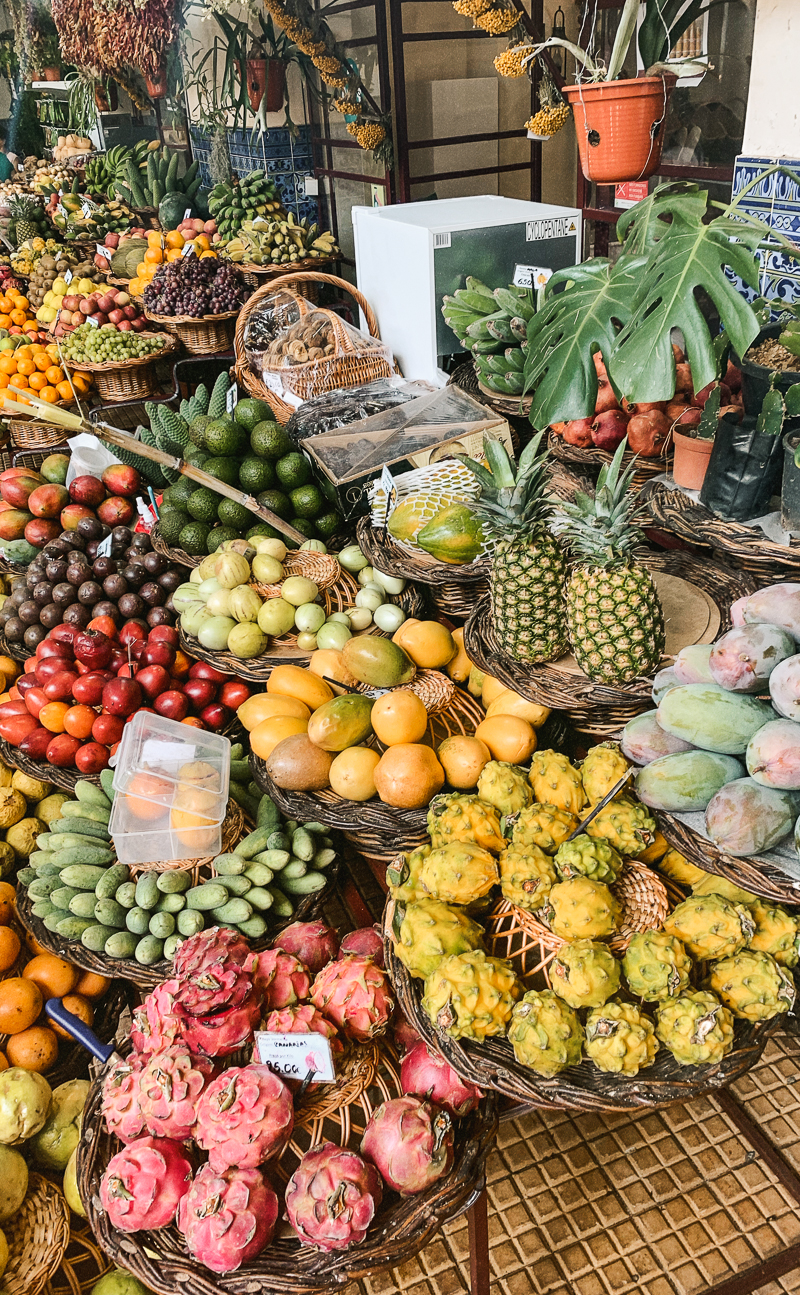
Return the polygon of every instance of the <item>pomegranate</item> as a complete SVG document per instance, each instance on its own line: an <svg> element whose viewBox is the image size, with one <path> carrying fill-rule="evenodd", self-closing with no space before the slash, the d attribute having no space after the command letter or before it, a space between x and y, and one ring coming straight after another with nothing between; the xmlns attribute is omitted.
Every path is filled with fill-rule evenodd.
<svg viewBox="0 0 800 1295"><path fill-rule="evenodd" d="M565 430L563 436L565 443L584 448L592 447L592 419L586 418L578 420L574 420L563 425Z"/></svg>
<svg viewBox="0 0 800 1295"><path fill-rule="evenodd" d="M692 398L694 389L691 371L689 364L684 362L680 362L676 364L675 374L676 378L675 395L679 393L685 393L688 398Z"/></svg>
<svg viewBox="0 0 800 1295"><path fill-rule="evenodd" d="M692 403L695 407L702 409L715 388L719 385L720 399L720 407L731 404L730 395L730 390L724 382L719 384L715 381L710 383L694 396Z"/></svg>
<svg viewBox="0 0 800 1295"><path fill-rule="evenodd" d="M655 409L650 412L632 417L627 427L628 446L632 451L645 457L654 457L661 452L670 429L670 421L664 412Z"/></svg>
<svg viewBox="0 0 800 1295"><path fill-rule="evenodd" d="M597 414L591 426L592 440L595 447L605 449L612 452L617 448L626 435L629 418L621 409L617 408L606 410Z"/></svg>
<svg viewBox="0 0 800 1295"><path fill-rule="evenodd" d="M595 405L595 413L598 414L606 411L619 409L619 403L613 389L608 381L601 380L598 385L598 390Z"/></svg>
<svg viewBox="0 0 800 1295"><path fill-rule="evenodd" d="M674 421L674 427L680 431L693 428L699 425L702 415L701 411L687 405L680 413Z"/></svg>

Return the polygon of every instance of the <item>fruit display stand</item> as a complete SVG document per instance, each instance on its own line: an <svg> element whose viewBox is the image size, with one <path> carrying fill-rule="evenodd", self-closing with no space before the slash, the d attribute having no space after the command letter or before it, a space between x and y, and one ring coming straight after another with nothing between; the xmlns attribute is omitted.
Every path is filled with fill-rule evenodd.
<svg viewBox="0 0 800 1295"><path fill-rule="evenodd" d="M230 351L239 311L230 311L215 315L209 315L197 318L189 316L167 316L155 314L148 310L144 310L148 319L175 337L183 346L189 355L213 355Z"/></svg>
<svg viewBox="0 0 800 1295"><path fill-rule="evenodd" d="M60 1188L38 1173L32 1173L29 1178L28 1192L21 1206L12 1219L3 1224L3 1228L9 1247L8 1264L3 1275L3 1286L9 1295L40 1295L60 1265L69 1243L70 1235L70 1210Z"/></svg>
<svg viewBox="0 0 800 1295"><path fill-rule="evenodd" d="M101 1111L102 1076L94 1081L83 1113L83 1135L78 1155L78 1185L92 1231L106 1253L158 1295L252 1295L265 1290L281 1295L316 1295L397 1266L417 1254L443 1225L471 1206L481 1193L486 1159L494 1144L497 1127L497 1100L490 1094L473 1113L455 1123L454 1161L450 1170L433 1185L410 1197L388 1191L364 1241L348 1248L326 1252L279 1233L257 1258L220 1277L187 1256L185 1245L175 1225L149 1232L123 1233L114 1228L99 1203L100 1180L111 1157L121 1148L118 1140L107 1132ZM356 1046L351 1064L345 1063L344 1076L321 1098L308 1092L296 1109L293 1139L273 1168L282 1185L295 1169L301 1155L312 1146L327 1140L356 1149L370 1114L380 1103L401 1094L398 1059L388 1043Z"/></svg>
<svg viewBox="0 0 800 1295"><path fill-rule="evenodd" d="M581 471L595 473L613 460L613 453L597 447L585 448L567 444L564 439L549 431L547 443L550 454L555 458L567 464L573 465ZM665 444L661 454L651 458L634 455L631 451L626 451L623 457L623 471L635 462L635 469L630 489L639 490L654 477L671 470L672 456L669 439Z"/></svg>
<svg viewBox="0 0 800 1295"><path fill-rule="evenodd" d="M488 591L488 560L456 565L440 562L419 550L414 553L394 540L388 531L374 528L369 517L364 517L358 522L357 537L359 546L372 564L384 572L425 586L438 613L464 621L471 614L477 600Z"/></svg>
<svg viewBox="0 0 800 1295"><path fill-rule="evenodd" d="M145 398L157 392L159 388L155 367L158 362L176 351L179 345L177 337L168 332L149 334L163 339L163 347L158 353L120 361L110 361L100 364L83 363L75 361L68 361L68 370L92 374L101 400L111 403Z"/></svg>
<svg viewBox="0 0 800 1295"><path fill-rule="evenodd" d="M488 597L478 603L466 625L464 635L465 650L478 668L500 679L509 688L539 704L566 712L577 730L596 738L616 735L630 718L652 707L652 678L640 678L627 684L611 685L590 681L571 657L543 665L531 665L515 661L502 652L496 639ZM653 573L664 611L667 634L665 654L671 658L687 643L712 642L720 631L730 626L729 608L733 601L755 590L756 584L750 575L700 560L688 553L643 553L641 561Z"/></svg>
<svg viewBox="0 0 800 1295"><path fill-rule="evenodd" d="M787 546L779 544L769 539L759 527L717 517L695 499L678 489L671 490L661 482L653 482L645 487L640 496L642 506L649 515L651 525L675 535L683 541L694 546L708 547L716 559L747 572L760 584L768 585L779 579L797 580L800 575L800 546L793 538Z"/></svg>

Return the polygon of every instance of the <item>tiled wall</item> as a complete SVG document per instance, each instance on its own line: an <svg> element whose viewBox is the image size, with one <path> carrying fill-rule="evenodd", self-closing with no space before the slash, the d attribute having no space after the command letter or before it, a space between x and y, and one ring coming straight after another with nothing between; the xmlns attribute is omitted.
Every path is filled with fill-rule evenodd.
<svg viewBox="0 0 800 1295"><path fill-rule="evenodd" d="M254 170L265 169L275 181L278 197L288 211L292 211L299 220L307 216L313 220L317 218L317 199L305 197L304 179L314 174L309 127L303 126L295 138L286 128L274 129L251 140L251 130L228 130L228 142L233 172L242 178ZM193 154L200 164L200 172L204 187L212 184L208 168L211 145L211 138L197 127L190 130Z"/></svg>
<svg viewBox="0 0 800 1295"><path fill-rule="evenodd" d="M748 193L741 205L741 209L757 217L800 247L800 184L785 175L776 172L768 176ZM762 268L759 294L771 299L791 303L800 302L800 261L789 258L781 248L765 250L758 253ZM774 165L780 164L790 168L800 176L800 160L786 158L763 158L739 156L735 163L732 193L735 198L748 183ZM749 300L753 300L758 293L744 286L737 278L737 284Z"/></svg>

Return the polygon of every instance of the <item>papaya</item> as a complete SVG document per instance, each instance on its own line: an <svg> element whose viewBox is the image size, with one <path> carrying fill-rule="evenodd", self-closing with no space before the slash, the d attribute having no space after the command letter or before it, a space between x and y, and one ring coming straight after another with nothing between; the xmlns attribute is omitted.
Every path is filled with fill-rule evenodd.
<svg viewBox="0 0 800 1295"><path fill-rule="evenodd" d="M481 522L467 505L454 504L442 510L417 533L416 543L438 561L453 564L470 563L479 555L484 543L484 535Z"/></svg>
<svg viewBox="0 0 800 1295"><path fill-rule="evenodd" d="M435 517L447 502L441 495L420 493L405 499L393 510L388 522L389 533L396 539L402 542L414 541L420 530Z"/></svg>

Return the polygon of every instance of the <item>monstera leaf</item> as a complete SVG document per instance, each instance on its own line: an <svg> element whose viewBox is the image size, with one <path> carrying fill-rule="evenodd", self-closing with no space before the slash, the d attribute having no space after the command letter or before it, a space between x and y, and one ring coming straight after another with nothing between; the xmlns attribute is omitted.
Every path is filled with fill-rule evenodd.
<svg viewBox="0 0 800 1295"><path fill-rule="evenodd" d="M765 231L723 215L707 224L687 218L682 195L675 204L668 194L661 202L659 214L674 217L651 252L637 286L632 313L617 338L607 366L612 383L632 402L670 400L675 388L675 364L671 343L671 328L681 329L697 392L718 377L718 367L712 337L696 295L701 289L715 306L732 345L742 356L759 332L758 318L728 276L728 270L738 274L746 284L757 288L760 275L755 253Z"/></svg>
<svg viewBox="0 0 800 1295"><path fill-rule="evenodd" d="M525 391L535 391L529 419L536 429L542 430L552 423L582 418L593 414L599 384L592 353L599 348L606 360L610 355L619 329L630 317L637 283L647 259L624 257L613 266L605 258L597 258L554 274L548 283L545 304L528 324L528 346L525 367Z"/></svg>
<svg viewBox="0 0 800 1295"><path fill-rule="evenodd" d="M693 183L674 182L659 187L620 216L616 224L617 237L624 246L625 255L648 255L676 221L697 228L707 211L708 194Z"/></svg>

